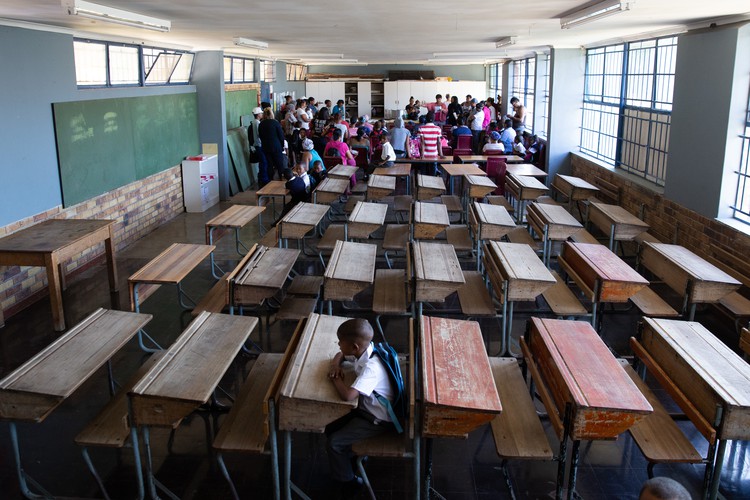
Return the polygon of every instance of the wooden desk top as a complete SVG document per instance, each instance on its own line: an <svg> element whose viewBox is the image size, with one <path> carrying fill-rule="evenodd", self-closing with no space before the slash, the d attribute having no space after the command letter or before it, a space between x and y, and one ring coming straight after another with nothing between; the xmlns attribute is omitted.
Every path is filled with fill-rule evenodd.
<svg viewBox="0 0 750 500"><path fill-rule="evenodd" d="M642 338L643 346L708 421L713 423L715 416L715 407L718 403L724 408L723 423L717 430L721 439L750 439L750 365L734 352L702 325L697 322L644 318L645 322Z"/></svg>
<svg viewBox="0 0 750 500"><path fill-rule="evenodd" d="M514 220L509 214L505 207L498 205L493 205L485 203L474 202L473 205L474 211L480 224L488 224L508 227L512 229L516 227Z"/></svg>
<svg viewBox="0 0 750 500"><path fill-rule="evenodd" d="M462 163L485 162L490 158L494 157L502 159L507 163L523 163L524 159L516 155L459 155L458 158Z"/></svg>
<svg viewBox="0 0 750 500"><path fill-rule="evenodd" d="M153 317L149 314L140 314L128 312L107 310L100 308L86 318L0 381L0 418L6 419L41 422L60 404L87 380L133 337Z"/></svg>
<svg viewBox="0 0 750 500"><path fill-rule="evenodd" d="M441 243L418 241L412 242L415 276L417 280L434 281L445 282L454 284L458 286L465 283L465 281L458 258L452 245Z"/></svg>
<svg viewBox="0 0 750 500"><path fill-rule="evenodd" d="M447 208L444 204L440 203L414 202L414 224L433 224L446 226L446 227L450 225L450 221Z"/></svg>
<svg viewBox="0 0 750 500"><path fill-rule="evenodd" d="M624 208L618 205L612 205L592 201L590 205L594 210L599 212L605 216L609 220L611 224L620 224L643 227L645 232L649 227L649 225L634 215L629 212Z"/></svg>
<svg viewBox="0 0 750 500"><path fill-rule="evenodd" d="M464 177L470 186L475 186L490 187L496 190L497 185L490 179L485 175L466 175L465 173Z"/></svg>
<svg viewBox="0 0 750 500"><path fill-rule="evenodd" d="M529 338L529 348L540 367L547 385L551 388L559 413L564 416L566 403L573 403L575 413L572 424L572 439L596 439L613 438L626 430L646 415L653 412L652 407L593 328L588 322L533 318Z"/></svg>
<svg viewBox="0 0 750 500"><path fill-rule="evenodd" d="M313 227L318 224L330 209L330 206L303 202L301 202L296 205L282 218L281 223L284 224L298 224Z"/></svg>
<svg viewBox="0 0 750 500"><path fill-rule="evenodd" d="M254 251L243 258L235 270L230 273L229 278L235 285L241 286L271 288L278 290L283 286L291 269L299 256L301 250L274 247L256 246Z"/></svg>
<svg viewBox="0 0 750 500"><path fill-rule="evenodd" d="M201 312L169 348L163 356L133 388L129 393L134 424L140 426L163 426L174 427L197 407L209 400L213 392L244 343L258 324L258 318Z"/></svg>
<svg viewBox="0 0 750 500"><path fill-rule="evenodd" d="M411 170L412 168L410 164L396 164L390 167L382 167L376 168L373 172L374 175L385 176L407 176L411 174Z"/></svg>
<svg viewBox="0 0 750 500"><path fill-rule="evenodd" d="M385 221L388 206L383 203L375 203L358 201L356 204L354 209L347 220L351 223L382 225Z"/></svg>
<svg viewBox="0 0 750 500"><path fill-rule="evenodd" d="M428 159L416 158L397 158L395 161L396 164L415 163L437 163L441 164L446 163L452 163L453 160L452 157L444 157L440 158L432 158Z"/></svg>
<svg viewBox="0 0 750 500"><path fill-rule="evenodd" d="M521 188L531 189L536 190L542 190L546 191L547 187L536 178L532 176L516 175L508 173L507 178L512 180Z"/></svg>
<svg viewBox="0 0 750 500"><path fill-rule="evenodd" d="M581 223L562 206L534 202L530 204L529 210L532 210L540 216L542 223L557 226L564 226L579 229L583 227Z"/></svg>
<svg viewBox="0 0 750 500"><path fill-rule="evenodd" d="M17 254L32 253L47 253L58 252L66 247L80 243L85 244L87 249L92 243L85 241L92 233L115 224L115 220L75 219L50 219L17 231L0 239L0 252ZM17 265L24 265L22 262Z"/></svg>
<svg viewBox="0 0 750 500"><path fill-rule="evenodd" d="M506 174L512 174L518 176L545 177L549 174L532 164L524 163L517 164L511 164L507 165L506 170Z"/></svg>
<svg viewBox="0 0 750 500"><path fill-rule="evenodd" d="M736 286L737 289L741 286L740 282L725 272L689 250L679 245L660 243L644 242L644 245L665 257L674 265L678 267L695 281L721 283Z"/></svg>
<svg viewBox="0 0 750 500"><path fill-rule="evenodd" d="M215 249L214 245L174 243L138 271L129 277L128 282L171 284L177 284Z"/></svg>
<svg viewBox="0 0 750 500"><path fill-rule="evenodd" d="M350 318L313 314L308 318L296 349L293 354L286 373L281 382L279 402L279 428L283 431L301 431L322 433L326 425L347 413L357 406L357 399L351 402L343 401L328 378L330 361L339 350L336 332L339 326Z"/></svg>
<svg viewBox="0 0 750 500"><path fill-rule="evenodd" d="M508 301L523 300L533 300L545 290L555 285L556 281L544 264L529 245L520 243L510 243L494 241L489 241L486 245L487 252L485 260L488 265L488 273L499 297L503 294L502 281L508 281Z"/></svg>
<svg viewBox="0 0 750 500"><path fill-rule="evenodd" d="M346 242L338 240L336 243L324 275L325 279L330 279L371 283L374 281L374 273L377 250L377 245L352 242Z"/></svg>
<svg viewBox="0 0 750 500"><path fill-rule="evenodd" d="M599 188L589 183L583 179L574 176L570 176L559 174L558 173L556 177L572 188L579 189L587 190L593 192L599 191Z"/></svg>
<svg viewBox="0 0 750 500"><path fill-rule="evenodd" d="M493 379L480 328L478 322L421 316L420 341L422 352L420 369L425 410L423 431L426 436L461 436L475 429L502 411L502 405Z"/></svg>
<svg viewBox="0 0 750 500"><path fill-rule="evenodd" d="M603 302L623 302L650 283L604 245L585 243L575 243L565 241L563 245L562 251L558 261L573 277L578 284L588 287L587 293L592 296L596 281L600 281L599 300Z"/></svg>
<svg viewBox="0 0 750 500"><path fill-rule="evenodd" d="M486 172L482 170L475 164L445 164L441 166L449 176L475 175L482 176L486 176Z"/></svg>
<svg viewBox="0 0 750 500"><path fill-rule="evenodd" d="M289 195L289 191L290 190L286 189L285 181L271 181L256 192L258 197L265 196L285 196Z"/></svg>
<svg viewBox="0 0 750 500"><path fill-rule="evenodd" d="M421 188L431 189L445 191L446 189L445 183L441 177L438 177L429 175L417 174L417 186Z"/></svg>
<svg viewBox="0 0 750 500"><path fill-rule="evenodd" d="M345 193L349 186L349 179L335 178L327 177L317 186L315 190L321 192L326 192L333 193L339 195Z"/></svg>
<svg viewBox="0 0 750 500"><path fill-rule="evenodd" d="M395 190L396 185L396 181L395 176L381 175L374 174L370 176L367 183L368 188L382 189L391 190Z"/></svg>
<svg viewBox="0 0 750 500"><path fill-rule="evenodd" d="M351 178L352 175L355 175L359 168L359 167L341 164L334 167L327 172L329 177L339 178L347 180Z"/></svg>
<svg viewBox="0 0 750 500"><path fill-rule="evenodd" d="M205 223L207 227L220 227L241 228L253 220L261 213L265 210L266 206L244 205L234 205L225 210L215 217Z"/></svg>

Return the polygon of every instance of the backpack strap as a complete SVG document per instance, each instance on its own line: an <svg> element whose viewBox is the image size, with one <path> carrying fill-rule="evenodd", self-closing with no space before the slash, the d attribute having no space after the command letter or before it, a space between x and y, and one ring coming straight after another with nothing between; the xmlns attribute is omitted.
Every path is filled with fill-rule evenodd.
<svg viewBox="0 0 750 500"><path fill-rule="evenodd" d="M374 391L373 393L380 404L386 409L389 416L396 430L399 434L403 433L403 428L400 423L394 411L391 403L388 399Z"/></svg>

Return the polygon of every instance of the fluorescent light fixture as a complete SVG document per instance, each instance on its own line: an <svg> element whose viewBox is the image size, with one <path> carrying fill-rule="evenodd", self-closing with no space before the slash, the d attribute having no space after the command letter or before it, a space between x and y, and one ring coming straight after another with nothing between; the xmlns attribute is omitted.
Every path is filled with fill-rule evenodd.
<svg viewBox="0 0 750 500"><path fill-rule="evenodd" d="M509 46L515 44L517 40L517 37L513 37L509 36L508 37L504 37L497 40L495 44L496 48L500 48Z"/></svg>
<svg viewBox="0 0 750 500"><path fill-rule="evenodd" d="M328 59L343 59L345 54L340 54L312 53L308 54L298 53L282 53L280 54L275 54L275 57L279 58L283 58L289 60L302 60L307 58Z"/></svg>
<svg viewBox="0 0 750 500"><path fill-rule="evenodd" d="M433 53L433 58L442 58L465 57L491 57L497 54L494 52L486 52L483 51L479 52L439 52Z"/></svg>
<svg viewBox="0 0 750 500"><path fill-rule="evenodd" d="M619 0L605 0L588 7L574 12L560 19L561 29L569 29L584 24L608 17L624 11L630 10L630 6L632 2L627 2Z"/></svg>
<svg viewBox="0 0 750 500"><path fill-rule="evenodd" d="M345 65L350 64L357 64L359 60L355 59L306 59L303 61L307 64L325 64L323 65L332 64L341 64Z"/></svg>
<svg viewBox="0 0 750 500"><path fill-rule="evenodd" d="M82 0L62 0L62 6L67 8L68 14L134 27L163 32L170 32L171 25L171 21L156 18L93 3Z"/></svg>
<svg viewBox="0 0 750 500"><path fill-rule="evenodd" d="M237 37L233 39L235 45L243 47L248 47L257 49L264 50L268 49L268 43L260 41L253 40L241 37Z"/></svg>

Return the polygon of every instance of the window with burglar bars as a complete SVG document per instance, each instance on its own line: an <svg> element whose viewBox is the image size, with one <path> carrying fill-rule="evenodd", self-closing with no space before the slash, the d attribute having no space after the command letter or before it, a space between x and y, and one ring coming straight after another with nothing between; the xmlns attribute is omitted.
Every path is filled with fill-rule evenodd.
<svg viewBox="0 0 750 500"><path fill-rule="evenodd" d="M737 172L738 177L735 203L733 209L733 217L745 223L750 224L750 104L748 104L748 111L746 116L745 133L741 136L742 140L742 151L739 169Z"/></svg>
<svg viewBox="0 0 750 500"><path fill-rule="evenodd" d="M261 81L266 82L275 82L276 78L276 65L275 61L266 60L259 61L260 65L260 71Z"/></svg>
<svg viewBox="0 0 750 500"><path fill-rule="evenodd" d="M224 56L224 79L225 83L247 83L256 81L254 73L255 69L255 60L246 58L230 56Z"/></svg>
<svg viewBox="0 0 750 500"><path fill-rule="evenodd" d="M667 37L587 49L586 70L580 146L581 152L591 156L660 185L665 183L677 46L677 37Z"/></svg>
<svg viewBox="0 0 750 500"><path fill-rule="evenodd" d="M500 95L502 91L503 63L494 63L489 66L490 73L489 82L489 88L494 91L495 94Z"/></svg>
<svg viewBox="0 0 750 500"><path fill-rule="evenodd" d="M536 134L546 139L548 130L550 94L550 54L543 54L539 60L538 70L542 87L538 91L542 98L542 108L540 111L540 119L537 125Z"/></svg>
<svg viewBox="0 0 750 500"><path fill-rule="evenodd" d="M534 128L534 105L535 83L536 61L536 57L530 57L525 59L513 61L513 69L512 92L510 97L517 97L525 107L526 111L525 120L525 128L531 132ZM507 112L512 113L510 109Z"/></svg>
<svg viewBox="0 0 750 500"><path fill-rule="evenodd" d="M302 81L306 80L307 76L307 66L304 65L287 63L286 66L286 77L287 81Z"/></svg>

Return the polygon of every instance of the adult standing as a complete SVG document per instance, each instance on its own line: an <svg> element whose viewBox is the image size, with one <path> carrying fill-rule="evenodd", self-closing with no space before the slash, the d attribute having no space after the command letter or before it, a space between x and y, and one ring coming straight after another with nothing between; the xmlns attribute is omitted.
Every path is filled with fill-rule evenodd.
<svg viewBox="0 0 750 500"><path fill-rule="evenodd" d="M442 133L440 127L434 124L434 113L428 112L425 118L425 124L420 127L418 132L420 139L420 150L422 159L433 159L444 158L442 149L441 140ZM431 174L437 175L438 171L437 161L432 164L432 170Z"/></svg>
<svg viewBox="0 0 750 500"><path fill-rule="evenodd" d="M448 123L454 126L457 126L457 122L459 118L461 118L463 113L461 104L459 102L457 96L452 96L450 102L448 106L448 114L447 119Z"/></svg>
<svg viewBox="0 0 750 500"><path fill-rule="evenodd" d="M295 117L300 124L301 129L309 130L310 124L311 119L308 113L307 107L308 105L306 99L300 99L298 102L298 106L295 113Z"/></svg>
<svg viewBox="0 0 750 500"><path fill-rule="evenodd" d="M248 131L249 139L251 150L251 154L254 153L255 159L254 163L258 163L257 181L259 186L266 185L269 181L269 177L267 167L267 162L263 150L259 132L259 128L263 114L263 110L259 107L257 107L252 110L253 118Z"/></svg>
<svg viewBox="0 0 750 500"><path fill-rule="evenodd" d="M404 158L409 157L409 142L411 134L404 126L404 121L401 117L397 117L394 121L394 124L390 131L390 142L396 154L397 158Z"/></svg>
<svg viewBox="0 0 750 500"><path fill-rule="evenodd" d="M259 123L258 131L264 153L269 165L277 170L280 179L284 179L284 173L287 169L287 160L284 154L284 134L280 123L276 120L272 110L270 107L263 110L263 120ZM269 181L272 176L272 171L268 171Z"/></svg>
<svg viewBox="0 0 750 500"><path fill-rule="evenodd" d="M484 130L483 123L485 116L482 103L477 103L475 107L471 112L469 119L469 127L472 133L472 148L475 153L479 154L479 139L480 133Z"/></svg>
<svg viewBox="0 0 750 500"><path fill-rule="evenodd" d="M513 97L510 101L511 106L512 105L514 113L512 114L507 114L507 117L512 120L512 126L517 134L522 134L524 130L525 126L525 122L526 110L524 105L520 101L517 97Z"/></svg>

